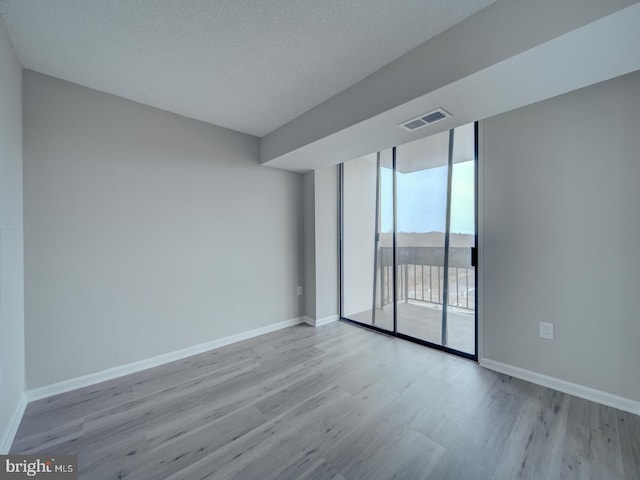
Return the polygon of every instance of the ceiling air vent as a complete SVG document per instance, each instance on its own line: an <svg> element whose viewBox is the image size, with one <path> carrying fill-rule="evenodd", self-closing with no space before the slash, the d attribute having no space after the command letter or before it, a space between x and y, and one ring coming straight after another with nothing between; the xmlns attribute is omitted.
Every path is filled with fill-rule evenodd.
<svg viewBox="0 0 640 480"><path fill-rule="evenodd" d="M434 123L452 115L440 107L433 111L419 116L402 123L398 125L410 131L415 130Z"/></svg>

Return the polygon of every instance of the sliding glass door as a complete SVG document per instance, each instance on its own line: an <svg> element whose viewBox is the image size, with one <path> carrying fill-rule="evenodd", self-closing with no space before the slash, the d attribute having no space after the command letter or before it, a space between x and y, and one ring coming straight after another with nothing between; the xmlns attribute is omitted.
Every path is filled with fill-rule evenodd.
<svg viewBox="0 0 640 480"><path fill-rule="evenodd" d="M475 125L471 124L455 129L452 155L451 180L449 188L450 200L450 208L448 254L447 258L448 272L447 308L445 312L446 330L446 346L452 349L476 355L476 268L475 264L476 236L476 137Z"/></svg>
<svg viewBox="0 0 640 480"><path fill-rule="evenodd" d="M343 318L407 338L475 358L476 354L476 319L475 312L476 272L472 260L476 239L476 131L474 123L342 164L341 184L342 200L342 251L341 314Z"/></svg>
<svg viewBox="0 0 640 480"><path fill-rule="evenodd" d="M440 345L446 344L442 338L443 334L442 309L445 291L445 248L448 174L448 131L397 147L396 173L396 192L397 228L396 238L398 294L396 298L397 308L397 332Z"/></svg>
<svg viewBox="0 0 640 480"><path fill-rule="evenodd" d="M342 315L357 322L393 331L393 272L392 249L393 207L393 174L391 150L387 150L353 160L343 165L341 186L342 196L342 251L349 255L342 255L342 281L343 291L348 291L349 295L342 295Z"/></svg>
<svg viewBox="0 0 640 480"><path fill-rule="evenodd" d="M376 263L378 211L377 207L380 195L378 188L380 171L378 154L373 154L347 162L342 166L342 226L343 252L347 255L342 255L342 285L348 294L342 296L342 307L343 315L358 322L370 325L375 325L374 293L376 282Z"/></svg>

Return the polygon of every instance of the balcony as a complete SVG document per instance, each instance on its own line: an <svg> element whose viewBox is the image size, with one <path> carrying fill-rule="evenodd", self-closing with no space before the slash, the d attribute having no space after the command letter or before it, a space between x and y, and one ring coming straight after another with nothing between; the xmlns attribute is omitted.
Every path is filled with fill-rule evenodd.
<svg viewBox="0 0 640 480"><path fill-rule="evenodd" d="M442 309L444 293L444 248L433 246L406 246L397 248L397 264L396 287L398 332L437 344L442 344ZM446 346L467 353L475 353L475 319L476 297L475 270L471 263L471 247L454 246L449 248L449 262L447 328ZM349 315L350 319L389 330L393 330L393 268L392 247L381 245L378 249L376 272L375 312L368 310ZM470 238L465 238L466 243L470 243Z"/></svg>

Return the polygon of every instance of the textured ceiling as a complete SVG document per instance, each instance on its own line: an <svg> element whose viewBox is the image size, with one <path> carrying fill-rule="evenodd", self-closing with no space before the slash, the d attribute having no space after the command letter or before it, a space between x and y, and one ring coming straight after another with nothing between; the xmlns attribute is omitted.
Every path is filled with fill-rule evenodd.
<svg viewBox="0 0 640 480"><path fill-rule="evenodd" d="M193 118L259 136L264 135L362 79L398 57L490 4L493 0L141 0L0 0L0 15L21 61L26 68Z"/></svg>

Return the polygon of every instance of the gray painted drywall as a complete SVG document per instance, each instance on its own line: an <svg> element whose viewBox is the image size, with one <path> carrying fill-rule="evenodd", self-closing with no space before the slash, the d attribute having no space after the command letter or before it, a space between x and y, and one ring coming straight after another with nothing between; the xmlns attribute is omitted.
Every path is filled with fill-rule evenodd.
<svg viewBox="0 0 640 480"><path fill-rule="evenodd" d="M5 443L11 440L8 436L12 421L21 401L24 389L25 366L24 349L23 217L22 200L22 105L21 86L22 68L15 55L4 28L0 24L0 454L10 446Z"/></svg>
<svg viewBox="0 0 640 480"><path fill-rule="evenodd" d="M633 4L638 0L502 0L493 4L385 66L361 81L261 138L261 162L265 163L344 130L471 75ZM368 137L369 143L376 143L376 139ZM462 121L467 123L475 117ZM342 160L336 157L336 164Z"/></svg>
<svg viewBox="0 0 640 480"><path fill-rule="evenodd" d="M338 166L318 169L315 172L315 260L316 282L316 319L320 320L337 315L339 308L339 299L338 280L339 276L338 249Z"/></svg>
<svg viewBox="0 0 640 480"><path fill-rule="evenodd" d="M26 345L27 388L33 388L95 372L290 319L300 316L296 287L299 283L300 175L261 167L258 162L258 138L202 123L30 71L24 71L24 149Z"/></svg>
<svg viewBox="0 0 640 480"><path fill-rule="evenodd" d="M640 235L640 190L638 186L640 179L640 71L486 120L482 124L483 171L482 247L484 357L635 400L640 400L640 335L638 281L640 266L637 241ZM555 327L555 340L539 339L539 321L552 322Z"/></svg>
<svg viewBox="0 0 640 480"><path fill-rule="evenodd" d="M321 320L338 315L339 303L338 277L339 273L338 252L338 166L307 172L303 177L304 245L304 315L313 320Z"/></svg>
<svg viewBox="0 0 640 480"><path fill-rule="evenodd" d="M343 271L344 291L349 293L343 297L343 315L347 316L371 309L373 304L373 286L375 243L376 176L377 172L376 155L374 154L349 161L344 164L343 215Z"/></svg>
<svg viewBox="0 0 640 480"><path fill-rule="evenodd" d="M304 239L303 243L304 259L304 283L303 287L304 307L304 315L314 320L316 319L316 258L315 235L315 172L311 171L303 174L302 185L303 223Z"/></svg>

